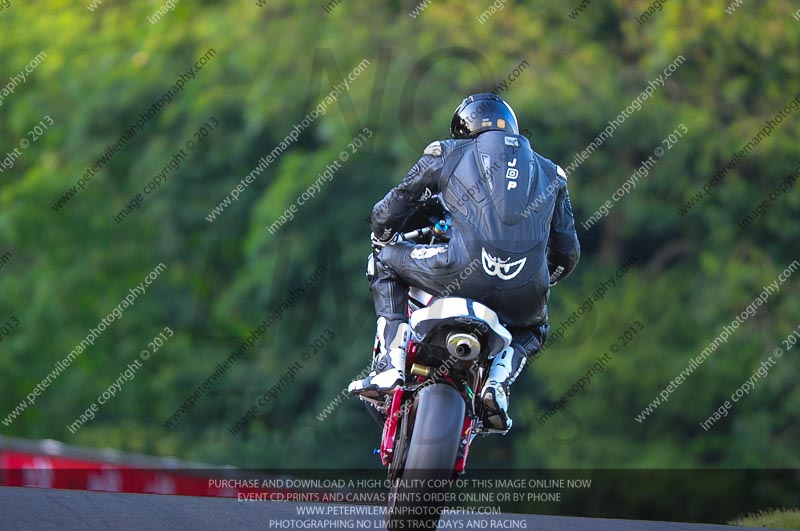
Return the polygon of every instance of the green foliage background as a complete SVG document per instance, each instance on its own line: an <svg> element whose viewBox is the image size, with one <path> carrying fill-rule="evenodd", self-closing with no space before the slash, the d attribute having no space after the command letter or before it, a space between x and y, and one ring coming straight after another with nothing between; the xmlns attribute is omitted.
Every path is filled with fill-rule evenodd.
<svg viewBox="0 0 800 531"><path fill-rule="evenodd" d="M301 0L182 2L155 25L146 20L162 4L107 0L92 13L83 2L54 1L33 5L13 0L0 16L0 85L43 50L48 57L0 107L0 156L12 149L45 114L56 123L0 176L0 248L14 257L0 272L0 323L15 315L22 324L0 343L0 415L5 415L160 261L169 268L130 309L2 434L249 467L376 467L379 431L355 401L348 401L323 423L315 417L368 362L374 318L363 270L370 232L365 219L373 203L404 175L429 140L446 137L451 111L466 94L491 89L524 60L530 64L505 92L536 150L565 166L679 54L687 62L568 179L577 221L586 220L681 122L690 131L607 217L588 231L578 228L584 255L576 273L553 291L550 315L557 324L631 255L638 263L597 306L529 368L513 388L513 434L476 444L474 466L605 468L798 468L797 350L789 351L770 375L715 428L705 433L699 426L800 323L799 278L791 280L643 424L633 418L775 277L798 256L800 198L794 189L774 202L766 215L743 232L736 224L799 164L800 113L794 113L686 217L677 209L800 90L800 27L790 0L746 1L733 15L724 13L728 3L672 0L642 26L635 20L651 3L644 0L596 2L572 20L573 2L509 2L484 25L475 20L491 3L435 0L415 19L408 15L416 1L370 3L344 0L327 15L319 3ZM162 423L268 313L322 263L327 272L294 309L169 430ZM217 55L90 183L58 213L50 206L209 47ZM371 63L345 94L211 224L204 217L363 58ZM336 338L240 436L226 432L326 327L338 333ZM91 422L73 435L66 428L165 325L177 333ZM112 219L212 115L222 124L133 216L117 224ZM375 133L308 205L273 237L265 230L366 125ZM646 326L567 409L542 427L536 421L636 319Z"/></svg>

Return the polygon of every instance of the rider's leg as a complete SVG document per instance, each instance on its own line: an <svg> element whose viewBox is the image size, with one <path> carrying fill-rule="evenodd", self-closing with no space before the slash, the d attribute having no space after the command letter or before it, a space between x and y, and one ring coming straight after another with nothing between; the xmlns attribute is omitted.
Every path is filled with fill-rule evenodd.
<svg viewBox="0 0 800 531"><path fill-rule="evenodd" d="M405 381L406 347L411 331L407 321L407 312L409 283L438 295L442 286L447 285L452 266L447 260L447 245L418 245L402 242L386 246L373 261L374 270L368 272L378 322L377 333L379 351L371 373L364 379L351 382L347 390L354 394L378 395L397 388Z"/></svg>
<svg viewBox="0 0 800 531"><path fill-rule="evenodd" d="M531 329L526 329L513 334L511 345L498 355L494 359L488 375L487 382L482 391L481 396L484 408L484 425L491 430L506 432L512 425L512 420L508 414L510 387L521 373L525 366L527 358L540 350L545 340L549 326L545 324Z"/></svg>
<svg viewBox="0 0 800 531"><path fill-rule="evenodd" d="M347 390L354 394L367 394L384 393L400 386L405 380L406 345L410 337L410 328L407 322L408 284L379 258L374 258L374 271L370 277L375 309L378 316L377 328L378 352L373 364L373 369L365 379L351 382Z"/></svg>

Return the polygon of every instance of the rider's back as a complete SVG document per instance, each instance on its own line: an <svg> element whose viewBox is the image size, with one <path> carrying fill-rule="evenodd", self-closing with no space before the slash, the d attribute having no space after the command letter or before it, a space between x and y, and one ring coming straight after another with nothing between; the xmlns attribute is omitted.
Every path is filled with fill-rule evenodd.
<svg viewBox="0 0 800 531"><path fill-rule="evenodd" d="M525 136L490 130L473 139L451 141L442 172L442 197L453 217L453 251L463 250L463 256L481 257L482 270L476 272L468 293L463 294L488 303L514 321L526 324L542 320L549 282L546 249L558 191L563 181L555 164L534 152ZM519 308L519 304L528 311Z"/></svg>

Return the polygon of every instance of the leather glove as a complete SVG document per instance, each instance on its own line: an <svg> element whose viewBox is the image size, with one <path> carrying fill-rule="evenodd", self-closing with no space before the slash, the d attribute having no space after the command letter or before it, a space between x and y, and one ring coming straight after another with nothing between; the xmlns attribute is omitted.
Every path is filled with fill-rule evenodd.
<svg viewBox="0 0 800 531"><path fill-rule="evenodd" d="M558 280L561 276L561 274L564 270L564 266L558 266L555 270L551 272L549 282L549 286L552 287L558 284Z"/></svg>
<svg viewBox="0 0 800 531"><path fill-rule="evenodd" d="M397 242L399 237L399 233L393 233L386 239L381 239L373 233L371 233L371 243L374 254L378 254L386 246Z"/></svg>

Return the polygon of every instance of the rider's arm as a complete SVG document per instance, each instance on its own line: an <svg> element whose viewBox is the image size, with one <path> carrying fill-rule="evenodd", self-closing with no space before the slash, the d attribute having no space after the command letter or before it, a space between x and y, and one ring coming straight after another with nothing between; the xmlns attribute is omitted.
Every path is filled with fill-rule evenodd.
<svg viewBox="0 0 800 531"><path fill-rule="evenodd" d="M433 142L425 150L423 156L411 169L401 183L389 191L384 198L377 203L372 210L371 219L372 232L381 240L387 239L402 228L407 220L415 211L422 204L433 195L439 192L439 180L444 159L442 142Z"/></svg>
<svg viewBox="0 0 800 531"><path fill-rule="evenodd" d="M548 245L548 265L551 276L550 282L552 284L565 278L577 265L580 255L580 247L576 231L574 218L567 188L566 175L561 167L557 167L559 186L557 193L554 212L551 223Z"/></svg>

